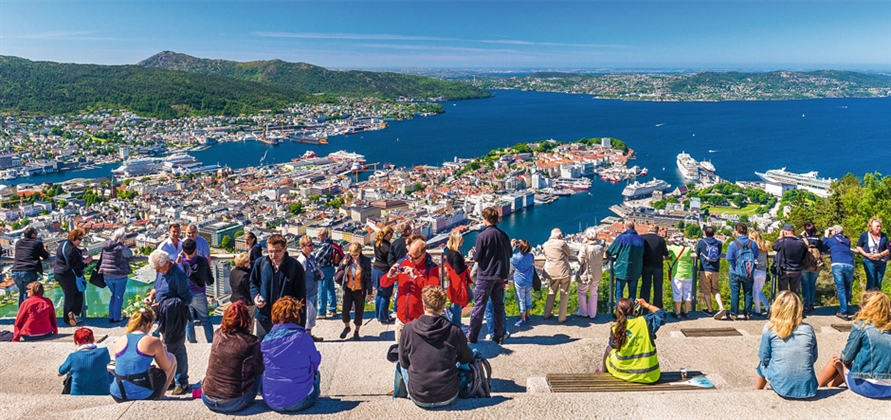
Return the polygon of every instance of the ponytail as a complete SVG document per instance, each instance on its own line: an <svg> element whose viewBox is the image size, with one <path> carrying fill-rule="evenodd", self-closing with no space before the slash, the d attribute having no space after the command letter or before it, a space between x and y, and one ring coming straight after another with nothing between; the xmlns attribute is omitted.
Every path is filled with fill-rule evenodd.
<svg viewBox="0 0 891 420"><path fill-rule="evenodd" d="M150 325L155 322L155 317L154 313L151 309L141 308L133 313L130 317L125 330L125 333L130 333L137 330L141 327L145 325Z"/></svg>
<svg viewBox="0 0 891 420"><path fill-rule="evenodd" d="M627 315L633 312L634 305L630 299L624 298L617 303L616 316L617 323L616 324L612 334L612 339L615 344L615 349L618 350L622 348L626 341Z"/></svg>

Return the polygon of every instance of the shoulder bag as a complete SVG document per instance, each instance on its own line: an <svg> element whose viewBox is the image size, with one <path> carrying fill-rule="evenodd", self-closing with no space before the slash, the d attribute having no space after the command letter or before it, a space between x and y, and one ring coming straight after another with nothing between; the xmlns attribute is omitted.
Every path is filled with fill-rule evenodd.
<svg viewBox="0 0 891 420"><path fill-rule="evenodd" d="M97 287L106 289L107 285L104 278L104 274L100 272L100 270L102 259L102 253L100 253L100 257L93 269L90 276L89 283Z"/></svg>
<svg viewBox="0 0 891 420"><path fill-rule="evenodd" d="M87 282L84 275L78 276L74 269L71 269L73 276L74 274L76 286L79 292L83 292L86 290ZM62 253L67 265L70 267L69 260L68 262L66 251L65 253L66 245L70 242L66 240L62 246Z"/></svg>

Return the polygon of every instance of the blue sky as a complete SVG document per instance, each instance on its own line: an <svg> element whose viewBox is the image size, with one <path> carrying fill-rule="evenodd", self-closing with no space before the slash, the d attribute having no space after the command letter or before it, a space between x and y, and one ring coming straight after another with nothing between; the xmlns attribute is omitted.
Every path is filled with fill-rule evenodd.
<svg viewBox="0 0 891 420"><path fill-rule="evenodd" d="M331 68L388 68L421 67L433 68L542 69L847 69L891 72L891 1L705 1L693 2L671 1L625 2L599 1L471 1L359 1L275 1L271 2L215 1L178 2L157 0L79 1L0 0L0 54L47 61L110 64L132 64L166 49L199 57L243 61L273 59L307 62Z"/></svg>

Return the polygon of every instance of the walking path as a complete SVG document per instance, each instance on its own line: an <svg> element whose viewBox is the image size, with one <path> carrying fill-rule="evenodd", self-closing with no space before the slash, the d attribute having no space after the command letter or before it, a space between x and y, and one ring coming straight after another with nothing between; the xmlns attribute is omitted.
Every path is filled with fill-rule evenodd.
<svg viewBox="0 0 891 420"><path fill-rule="evenodd" d="M571 316L566 324L534 317L531 326L520 330L509 326L512 334L503 347L481 340L477 346L493 365L493 399L460 400L448 409L424 411L405 399L395 400L386 394L392 390L394 365L385 360L385 352L393 342L393 328L372 320L362 327L363 341L337 340L343 325L339 320L320 320L313 332L327 340L317 346L322 354L322 397L316 405L299 416L307 418L448 418L536 418L713 418L717 417L760 418L891 418L891 401L870 400L843 389L820 389L816 398L808 401L786 400L769 391L753 391L758 344L765 320L721 321L698 315L689 321L669 322L658 331L657 344L662 371L695 370L706 372L717 388L709 390L660 392L549 394L544 377L549 373L590 373L599 368L609 332L609 317L601 314L595 321ZM116 404L108 397L76 397L60 395L61 383L56 370L75 345L64 342L0 343L0 419L110 419L229 418L208 411L200 400L174 397L169 401L145 401ZM817 331L819 354L816 370L821 368L833 353L841 352L848 335L830 327L843 322L834 317L835 307L817 309L816 314L805 318ZM202 379L207 367L210 343L188 344L191 382ZM743 336L698 338L684 337L679 328L704 328L729 326L739 330ZM123 327L110 327L105 320L87 320L97 336L109 335L102 345L108 345L123 333ZM244 412L252 418L280 418L260 401ZM0 329L12 329L12 319L0 320ZM74 328L62 327L60 334L73 334Z"/></svg>

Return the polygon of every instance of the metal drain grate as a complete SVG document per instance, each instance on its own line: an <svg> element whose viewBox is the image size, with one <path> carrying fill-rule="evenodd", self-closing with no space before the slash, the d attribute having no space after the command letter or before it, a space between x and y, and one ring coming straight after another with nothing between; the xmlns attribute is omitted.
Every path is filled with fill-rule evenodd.
<svg viewBox="0 0 891 420"><path fill-rule="evenodd" d="M840 332L850 332L852 328L852 324L831 324L831 327Z"/></svg>
<svg viewBox="0 0 891 420"><path fill-rule="evenodd" d="M551 392L557 393L586 392L630 392L653 391L686 390L701 390L705 388L688 385L670 385L671 382L681 381L680 372L662 372L660 380L653 384L643 384L627 382L613 377L610 373L590 374L548 374L547 379ZM692 371L687 373L687 378L702 376L702 372Z"/></svg>
<svg viewBox="0 0 891 420"><path fill-rule="evenodd" d="M743 336L740 332L734 328L682 328L681 331L686 337L711 337L734 336Z"/></svg>

